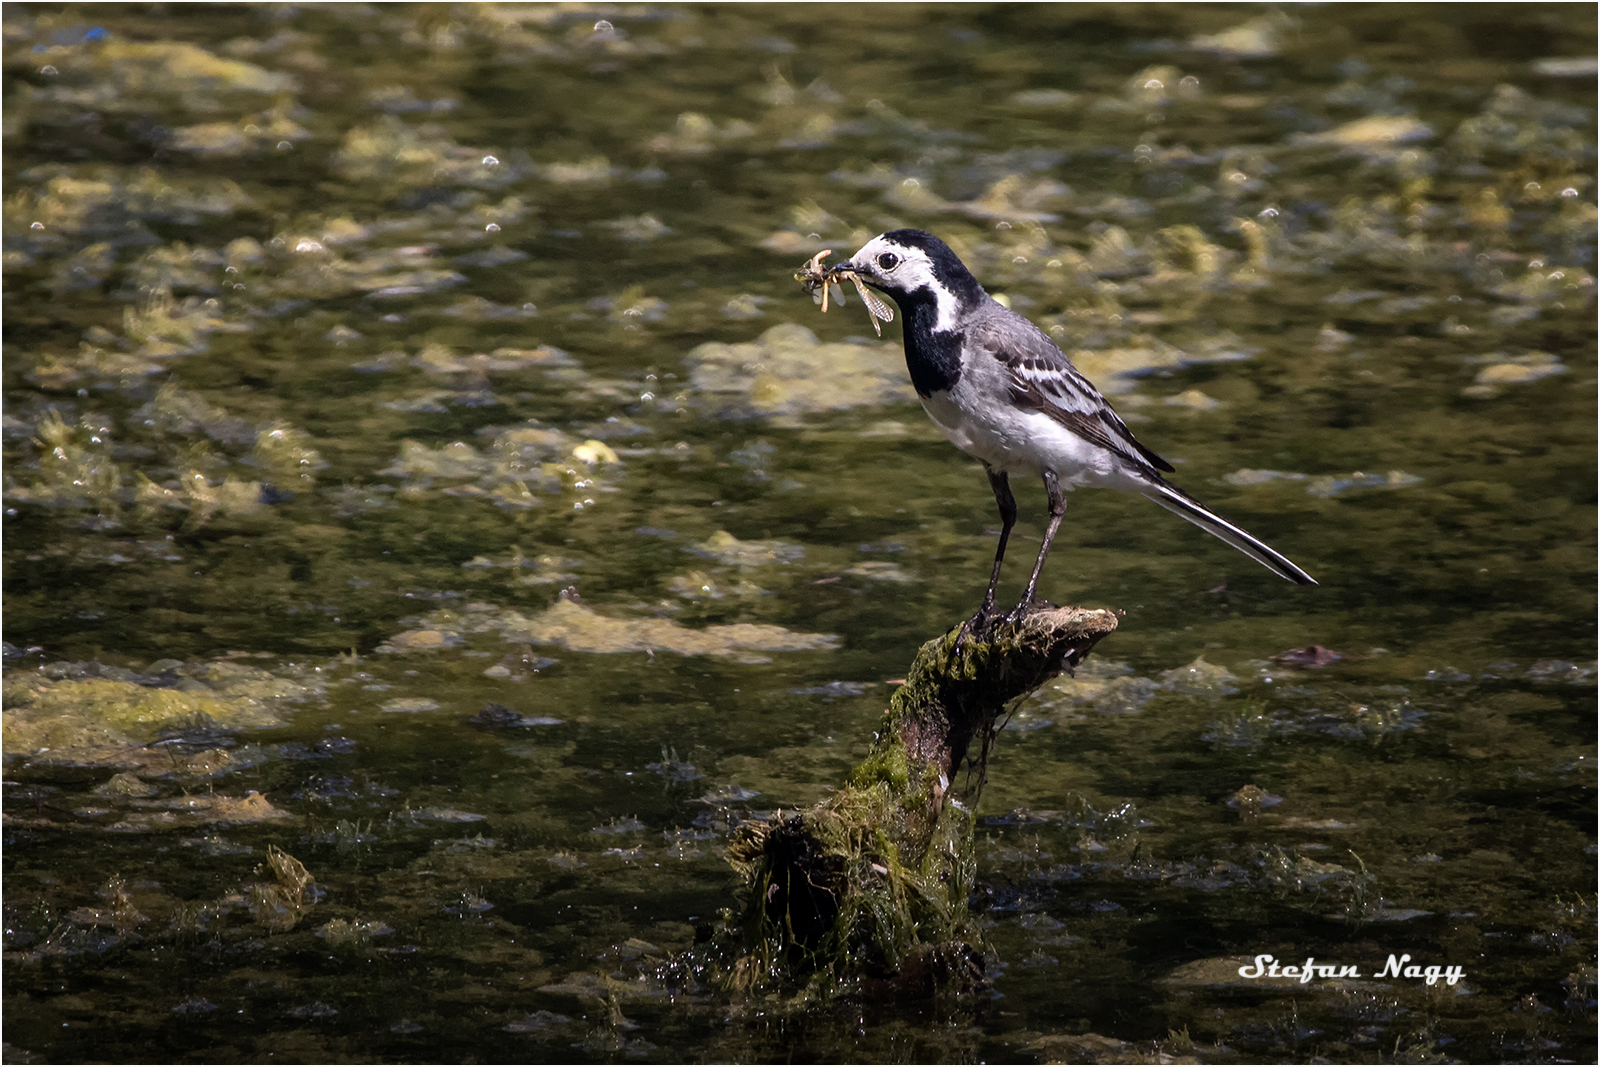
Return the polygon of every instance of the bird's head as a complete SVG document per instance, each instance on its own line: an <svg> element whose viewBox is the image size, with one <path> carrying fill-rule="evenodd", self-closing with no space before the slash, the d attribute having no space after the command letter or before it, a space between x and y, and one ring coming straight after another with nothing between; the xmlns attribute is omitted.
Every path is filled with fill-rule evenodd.
<svg viewBox="0 0 1600 1067"><path fill-rule="evenodd" d="M925 307L934 313L933 330L953 329L962 316L988 300L987 294L950 248L938 238L926 232L913 229L901 229L884 233L872 239L836 270L851 270L865 283L889 296L909 321L917 309Z"/></svg>

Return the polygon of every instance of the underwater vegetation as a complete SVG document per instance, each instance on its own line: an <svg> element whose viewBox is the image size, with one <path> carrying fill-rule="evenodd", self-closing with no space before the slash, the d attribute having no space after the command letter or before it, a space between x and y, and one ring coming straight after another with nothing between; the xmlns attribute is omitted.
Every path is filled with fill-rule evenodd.
<svg viewBox="0 0 1600 1067"><path fill-rule="evenodd" d="M5 1057L23 1061L870 1061L1483 1062L1594 1059L1595 33L1580 5L846 5L27 5L4 9L3 397ZM890 1001L859 985L728 981L749 931L729 843L827 802L862 764L919 648L973 610L992 561L997 520L979 468L941 440L913 399L893 322L878 336L855 291L823 317L793 279L805 260L903 225L937 231L997 297L1045 328L1196 495L1306 565L1324 584L1293 590L1183 523L1108 494L1075 493L1040 591L1056 603L1124 612L1090 657L997 719L959 910L983 980L963 993ZM1361 976L1302 982L1240 976L1257 957L1358 967ZM1389 957L1466 971L1456 984L1377 974ZM1019 558L1042 529L1042 501L1020 493ZM917 888L884 862L884 892Z"/></svg>

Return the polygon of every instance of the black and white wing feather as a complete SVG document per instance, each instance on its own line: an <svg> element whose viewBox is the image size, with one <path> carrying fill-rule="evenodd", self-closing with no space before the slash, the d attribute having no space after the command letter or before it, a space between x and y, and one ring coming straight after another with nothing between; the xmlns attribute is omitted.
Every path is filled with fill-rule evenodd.
<svg viewBox="0 0 1600 1067"><path fill-rule="evenodd" d="M1157 472L1172 472L1174 468L1154 452L1142 445L1091 382L1086 379L1043 331L1019 316L1007 315L1007 321L983 325L972 331L969 339L1005 366L1011 378L1011 398L1018 406L1039 411L1086 440L1117 455L1137 469L1155 476Z"/></svg>
<svg viewBox="0 0 1600 1067"><path fill-rule="evenodd" d="M1007 312L973 328L968 335L974 346L999 361L1009 374L1010 400L1020 407L1041 412L1081 438L1118 456L1140 477L1142 495L1228 543L1282 577L1300 584L1315 585L1316 581L1294 563L1246 531L1218 515L1160 475L1175 469L1158 455L1138 442L1107 401L1045 334L1026 320Z"/></svg>

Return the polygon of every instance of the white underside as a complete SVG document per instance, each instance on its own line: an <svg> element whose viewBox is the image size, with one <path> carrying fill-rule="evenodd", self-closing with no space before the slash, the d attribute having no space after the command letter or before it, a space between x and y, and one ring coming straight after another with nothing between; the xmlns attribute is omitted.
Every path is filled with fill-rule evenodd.
<svg viewBox="0 0 1600 1067"><path fill-rule="evenodd" d="M997 470L1009 474L1041 476L1046 469L1055 474L1063 488L1100 487L1140 492L1148 483L1129 470L1124 460L1078 436L1047 415L1021 410L1008 403L972 403L970 379L965 375L952 390L921 399L928 416L952 444Z"/></svg>
<svg viewBox="0 0 1600 1067"><path fill-rule="evenodd" d="M1236 548L1286 579L1311 584L1315 582L1292 562L1256 538L1125 459L1074 434L1046 414L1020 409L1000 398L1007 397L1003 382L991 378L974 386L971 375L964 374L953 389L921 400L930 418L954 445L1000 472L1038 477L1046 471L1053 473L1064 490L1082 487L1112 488L1141 494ZM992 373L979 362L976 374Z"/></svg>

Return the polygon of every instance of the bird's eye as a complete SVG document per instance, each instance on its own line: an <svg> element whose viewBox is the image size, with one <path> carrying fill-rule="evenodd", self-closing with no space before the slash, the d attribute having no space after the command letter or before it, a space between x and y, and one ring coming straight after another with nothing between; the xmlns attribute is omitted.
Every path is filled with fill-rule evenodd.
<svg viewBox="0 0 1600 1067"><path fill-rule="evenodd" d="M892 271L900 262L899 257L892 253L881 253L877 258L877 263L880 269L884 271Z"/></svg>

